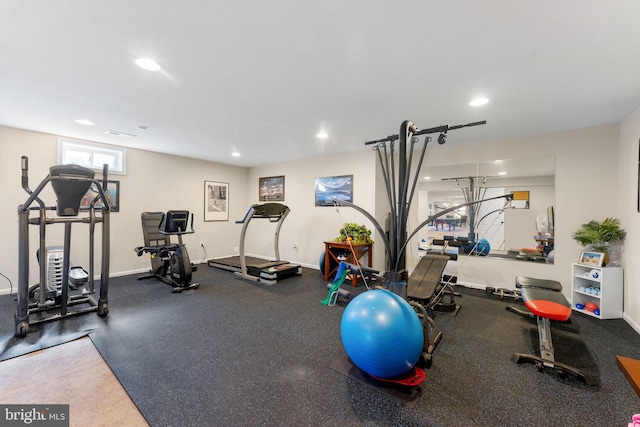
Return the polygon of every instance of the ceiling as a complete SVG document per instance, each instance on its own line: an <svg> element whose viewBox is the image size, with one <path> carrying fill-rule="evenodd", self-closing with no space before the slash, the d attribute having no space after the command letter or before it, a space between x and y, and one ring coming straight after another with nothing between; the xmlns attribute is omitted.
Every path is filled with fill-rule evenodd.
<svg viewBox="0 0 640 427"><path fill-rule="evenodd" d="M314 1L138 0L83 1L77 0L0 0L0 125L248 167L366 149L363 142L397 133L402 120L410 119L421 129L486 120L488 124L451 131L446 144L474 143L620 122L640 105L640 3L636 0L538 0L530 3L507 0ZM135 66L135 58L154 58L163 68L153 73ZM491 100L483 107L469 107L468 102L478 95ZM129 139L105 134L109 130L137 135ZM89 119L95 126L77 125L76 119ZM315 135L322 129L330 136L322 141Z"/></svg>

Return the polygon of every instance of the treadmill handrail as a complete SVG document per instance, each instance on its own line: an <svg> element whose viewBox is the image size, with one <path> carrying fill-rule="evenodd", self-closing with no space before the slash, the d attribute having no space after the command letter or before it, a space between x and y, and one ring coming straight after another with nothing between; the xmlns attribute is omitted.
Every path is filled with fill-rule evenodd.
<svg viewBox="0 0 640 427"><path fill-rule="evenodd" d="M243 219L235 221L238 224L245 223L252 218L266 218L270 220L270 222L276 222L280 220L282 216L288 214L289 209L286 205L278 203L266 203L264 204L256 204L252 205L248 211Z"/></svg>
<svg viewBox="0 0 640 427"><path fill-rule="evenodd" d="M264 204L255 204L250 207L247 213L242 221L236 221L236 223L242 223L243 225L241 230L239 246L239 253L241 273L243 276L247 276L247 266L244 247L247 228L252 218L268 218L272 222L277 222L274 238L274 247L275 261L280 261L279 246L279 237L280 229L284 220L290 211L288 206L278 203L266 203Z"/></svg>

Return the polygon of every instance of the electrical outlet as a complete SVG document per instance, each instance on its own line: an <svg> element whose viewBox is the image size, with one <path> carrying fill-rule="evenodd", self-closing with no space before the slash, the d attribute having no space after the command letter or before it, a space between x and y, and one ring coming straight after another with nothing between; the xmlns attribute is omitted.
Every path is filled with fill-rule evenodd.
<svg viewBox="0 0 640 427"><path fill-rule="evenodd" d="M294 243L293 246L294 249L298 249L298 243Z"/></svg>

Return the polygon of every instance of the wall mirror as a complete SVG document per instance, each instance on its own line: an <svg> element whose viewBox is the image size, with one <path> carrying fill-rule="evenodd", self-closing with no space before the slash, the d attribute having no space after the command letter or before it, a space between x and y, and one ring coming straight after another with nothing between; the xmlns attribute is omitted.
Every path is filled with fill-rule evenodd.
<svg viewBox="0 0 640 427"><path fill-rule="evenodd" d="M555 178L555 156L539 156L519 159L504 159L486 162L423 167L422 179L418 187L418 218L419 224L442 210L474 200L484 199L508 193L514 193L514 200L509 202L499 199L461 208L451 212L424 227L419 234L421 248L428 248L433 239L467 239L484 243L473 250L470 255L507 257L526 261L553 262L554 232Z"/></svg>

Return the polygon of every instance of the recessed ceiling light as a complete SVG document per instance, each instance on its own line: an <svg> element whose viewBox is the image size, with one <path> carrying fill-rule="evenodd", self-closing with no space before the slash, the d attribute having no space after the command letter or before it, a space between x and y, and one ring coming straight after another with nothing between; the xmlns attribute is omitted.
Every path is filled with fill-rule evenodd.
<svg viewBox="0 0 640 427"><path fill-rule="evenodd" d="M96 124L88 120L84 119L79 119L74 121L76 122L76 123L89 126L94 126L92 125Z"/></svg>
<svg viewBox="0 0 640 427"><path fill-rule="evenodd" d="M231 155L234 157L239 157L242 155L238 152L233 152Z"/></svg>
<svg viewBox="0 0 640 427"><path fill-rule="evenodd" d="M135 60L135 62L138 66L144 69L151 71L159 71L161 68L159 64L152 60L147 58L139 58Z"/></svg>
<svg viewBox="0 0 640 427"><path fill-rule="evenodd" d="M487 104L489 101L489 99L482 97L478 97L469 102L469 105L472 106L481 106Z"/></svg>
<svg viewBox="0 0 640 427"><path fill-rule="evenodd" d="M425 180L429 180L432 178L429 176L425 176L424 178Z"/></svg>
<svg viewBox="0 0 640 427"><path fill-rule="evenodd" d="M499 172L498 175L501 176L507 175L507 172Z"/></svg>
<svg viewBox="0 0 640 427"><path fill-rule="evenodd" d="M322 131L318 133L317 132L316 137L320 139L324 139L328 138L328 134L326 132Z"/></svg>

